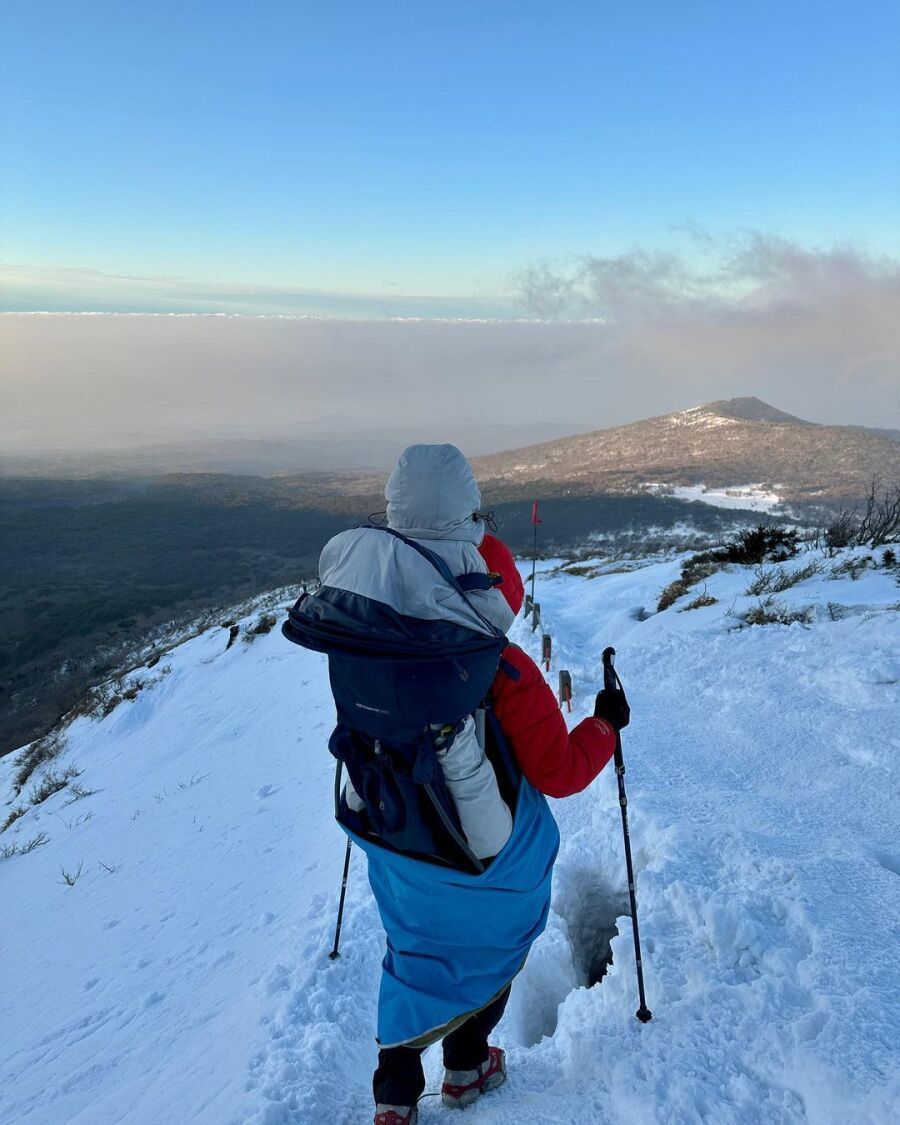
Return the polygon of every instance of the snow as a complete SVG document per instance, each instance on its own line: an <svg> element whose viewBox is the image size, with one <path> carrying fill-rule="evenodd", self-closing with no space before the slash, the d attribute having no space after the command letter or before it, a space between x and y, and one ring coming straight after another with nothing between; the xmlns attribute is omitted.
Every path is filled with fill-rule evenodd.
<svg viewBox="0 0 900 1125"><path fill-rule="evenodd" d="M679 574L683 556L586 579L541 565L536 593L555 648L550 683L563 666L573 673L575 722L591 708L602 648L613 643L634 716L623 737L651 1024L639 1024L615 777L609 769L582 795L552 804L563 834L551 919L517 983L496 1039L509 1050L510 1082L467 1112L471 1123L797 1123L877 1125L900 1119L900 942L897 752L900 748L900 590L892 573L880 568L834 577L830 571L853 552L829 560L811 552L783 565L791 571L815 558L822 570L775 596L786 608L809 610L810 625L740 627L754 570L733 566L705 580L715 605L684 612L695 592L656 614L659 591ZM48 844L0 862L0 1041L0 1121L5 1125L188 1122L266 1125L369 1122L376 990L383 936L358 853L353 858L340 961L328 960L345 842L331 815L332 768L326 745L333 717L324 658L287 644L277 630L226 650L227 630L213 629L174 648L157 667L172 670L103 720L76 719L60 765L77 764L90 795L69 805L63 790L0 833L0 846L47 832ZM612 928L613 962L601 984L588 988ZM520 618L513 638L537 656L541 638ZM422 1101L422 1125L448 1116L433 1097ZM430 1091L440 1084L438 1051L425 1056ZM0 794L9 791L13 759L0 760ZM74 887L61 877L84 865Z"/></svg>
<svg viewBox="0 0 900 1125"><path fill-rule="evenodd" d="M641 486L650 491L657 492L661 491L678 499L694 502L701 502L714 507L762 512L770 512L783 501L776 490L769 489L763 484L734 485L724 488L709 487L704 484L688 486L672 486L656 482L649 482Z"/></svg>
<svg viewBox="0 0 900 1125"><path fill-rule="evenodd" d="M710 411L701 406L674 413L666 419L668 425L673 428L689 426L694 428L711 429L733 427L740 424L740 419Z"/></svg>

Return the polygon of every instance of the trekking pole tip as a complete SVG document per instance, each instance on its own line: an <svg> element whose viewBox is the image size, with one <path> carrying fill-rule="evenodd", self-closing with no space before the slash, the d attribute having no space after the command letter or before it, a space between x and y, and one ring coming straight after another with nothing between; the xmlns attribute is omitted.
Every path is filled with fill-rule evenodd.
<svg viewBox="0 0 900 1125"><path fill-rule="evenodd" d="M636 1017L643 1023L651 1022L652 1017L652 1012L643 1004L636 1013Z"/></svg>
<svg viewBox="0 0 900 1125"><path fill-rule="evenodd" d="M329 959L333 961L341 958L340 952L336 950L332 950L328 955Z"/></svg>

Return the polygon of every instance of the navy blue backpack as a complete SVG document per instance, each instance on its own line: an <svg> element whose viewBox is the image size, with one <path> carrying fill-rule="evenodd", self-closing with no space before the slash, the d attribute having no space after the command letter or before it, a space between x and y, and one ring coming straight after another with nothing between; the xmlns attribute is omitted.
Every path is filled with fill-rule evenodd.
<svg viewBox="0 0 900 1125"><path fill-rule="evenodd" d="M337 711L337 723L328 745L336 760L335 803L337 821L353 832L389 849L464 870L482 872L485 865L469 848L435 751L449 747L464 719L484 707L486 751L496 772L501 794L513 812L520 775L490 704L490 688L499 667L515 678L518 673L501 658L508 638L477 612L489 633L477 632L458 623L410 618L382 602L327 585L299 597L282 627L283 635L292 642L328 655L330 680ZM453 576L444 560L421 544L390 529L374 527L370 530L394 535L425 558L463 598L468 590L489 588L495 583L487 573ZM346 768L353 786L366 808L358 813L349 807L341 791L342 768Z"/></svg>

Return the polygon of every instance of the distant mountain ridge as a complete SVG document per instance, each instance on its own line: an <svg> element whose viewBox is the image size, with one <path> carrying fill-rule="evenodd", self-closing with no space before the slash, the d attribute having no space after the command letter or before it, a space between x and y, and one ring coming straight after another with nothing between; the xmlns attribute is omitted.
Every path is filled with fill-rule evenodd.
<svg viewBox="0 0 900 1125"><path fill-rule="evenodd" d="M726 487L753 483L767 486L788 502L852 500L862 495L874 475L886 481L900 481L900 432L818 424L790 415L754 397L723 400L625 425L475 459L473 465L485 492L508 499L539 490L548 495L586 495L602 492L635 491L650 483Z"/></svg>
<svg viewBox="0 0 900 1125"><path fill-rule="evenodd" d="M243 476L277 476L343 472L362 473L388 471L402 448L416 441L432 442L453 441L475 457L518 444L552 440L578 432L578 425L544 421L520 423L442 419L385 426L372 421L362 425L358 419L331 416L290 437L251 438L246 436L188 437L168 441L138 442L94 450L23 450L0 440L0 477L64 479L116 479L191 473L213 473Z"/></svg>
<svg viewBox="0 0 900 1125"><path fill-rule="evenodd" d="M801 425L815 425L817 424L787 413L776 408L755 397L738 397L726 400L717 400L695 409L705 412L747 421L757 421L781 423L791 423Z"/></svg>

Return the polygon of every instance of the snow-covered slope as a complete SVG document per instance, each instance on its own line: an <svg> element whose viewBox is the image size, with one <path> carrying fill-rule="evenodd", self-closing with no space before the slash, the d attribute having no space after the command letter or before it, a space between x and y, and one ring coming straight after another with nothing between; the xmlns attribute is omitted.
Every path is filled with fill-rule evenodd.
<svg viewBox="0 0 900 1125"><path fill-rule="evenodd" d="M659 591L679 574L679 559L589 578L549 570L538 577L538 595L555 648L554 667L572 670L576 695L573 722L590 708L603 646L614 643L635 716L624 737L651 1023L639 1025L614 775L609 771L579 797L552 803L563 833L551 921L516 986L497 1038L509 1049L510 1083L467 1113L471 1123L819 1123L879 1125L900 1119L900 942L900 857L897 761L900 739L900 595L893 573L881 569L831 578L833 561L816 557L826 569L776 596L787 607L810 608L810 625L736 627L757 598L743 595L754 572L730 567L705 583L716 604L681 613L696 591L656 614ZM85 798L62 789L0 833L0 848L47 836L44 845L0 861L0 1120L4 1124L367 1123L377 980L383 938L358 854L354 856L341 960L328 960L345 841L331 819L332 768L326 745L333 715L323 658L287 644L276 630L225 650L227 633L217 629L182 644L162 661L172 670L102 720L76 719L56 769L75 763ZM588 988L616 919L612 966L601 984ZM540 640L520 618L513 638L535 654ZM425 1099L421 1125L447 1117L438 1099ZM16 759L0 761L0 794L8 793ZM426 1057L432 1091L439 1080L435 1051Z"/></svg>

